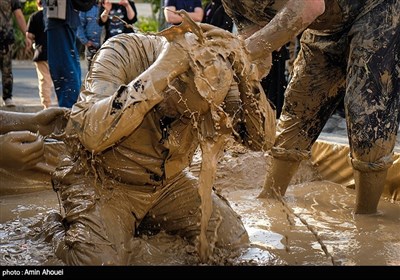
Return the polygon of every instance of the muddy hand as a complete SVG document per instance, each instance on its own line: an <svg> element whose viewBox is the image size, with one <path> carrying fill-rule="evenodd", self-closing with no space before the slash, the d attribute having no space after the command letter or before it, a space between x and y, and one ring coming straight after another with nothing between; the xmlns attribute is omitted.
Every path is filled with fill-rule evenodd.
<svg viewBox="0 0 400 280"><path fill-rule="evenodd" d="M181 24L172 26L156 34L164 37L170 42L176 41L177 37L181 37L183 35L188 32L194 33L198 38L198 39L202 44L203 40L203 34L201 29L199 25L193 21L186 11L185 10L173 11L169 11L178 14L182 17L182 22Z"/></svg>
<svg viewBox="0 0 400 280"><path fill-rule="evenodd" d="M215 39L218 38L226 38L224 37L230 38L235 35L230 32L218 27L205 23L199 23L199 27L200 27L202 31L203 37L207 38L207 37Z"/></svg>
<svg viewBox="0 0 400 280"><path fill-rule="evenodd" d="M194 39L193 33L198 37L202 35L196 35L201 34L201 30L199 26L194 22L191 19L186 12L181 10L177 12L171 11L172 12L180 14L182 16L183 20L181 24L176 26L172 26L156 34L164 37L168 40L169 44L165 51L161 55L158 60L157 63L161 65L165 64L165 67L160 68L167 70L170 74L170 78L173 78L185 72L189 69L189 63L190 59L189 57L190 45L189 41ZM185 36L186 33L192 33L192 36Z"/></svg>
<svg viewBox="0 0 400 280"><path fill-rule="evenodd" d="M53 134L59 134L63 133L69 117L70 111L69 109L61 108L53 107L55 108L49 108L41 111L35 114L33 121L37 124L38 130L41 135L46 136Z"/></svg>
<svg viewBox="0 0 400 280"><path fill-rule="evenodd" d="M38 163L44 159L44 146L43 137L37 134L27 131L13 131L6 134L0 136L0 146L2 150L0 154L0 166L7 168L19 169L19 170L32 168Z"/></svg>

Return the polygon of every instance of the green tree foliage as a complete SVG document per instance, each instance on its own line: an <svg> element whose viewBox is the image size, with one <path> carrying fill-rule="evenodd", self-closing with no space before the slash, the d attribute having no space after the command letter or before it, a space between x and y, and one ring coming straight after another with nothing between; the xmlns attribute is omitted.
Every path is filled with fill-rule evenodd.
<svg viewBox="0 0 400 280"><path fill-rule="evenodd" d="M157 32L158 30L158 23L156 19L151 17L149 17L139 16L139 19L137 24L136 24L140 32L147 33Z"/></svg>
<svg viewBox="0 0 400 280"><path fill-rule="evenodd" d="M32 49L25 50L25 33L21 32L16 21L14 17L14 26L15 42L13 48L13 58L16 59L31 59L33 55L33 53ZM25 1L21 1L22 6L22 10L26 21L27 22L31 14L37 11L36 2L36 0L29 0Z"/></svg>
<svg viewBox="0 0 400 280"><path fill-rule="evenodd" d="M30 15L36 11L37 11L36 0L27 0L23 5L23 12L26 18L29 18L29 14Z"/></svg>

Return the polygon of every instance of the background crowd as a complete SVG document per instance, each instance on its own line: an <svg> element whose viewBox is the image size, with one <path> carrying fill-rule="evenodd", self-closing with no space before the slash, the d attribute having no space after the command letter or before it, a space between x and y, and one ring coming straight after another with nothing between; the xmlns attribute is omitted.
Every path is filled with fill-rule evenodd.
<svg viewBox="0 0 400 280"><path fill-rule="evenodd" d="M47 1L50 6L46 8L46 1L38 0L21 1L17 0L6 0L1 3L3 11L8 12L8 16L1 12L1 30L6 30L16 39L1 44L8 47L2 47L2 73L3 105L11 107L16 105L12 98L12 71L11 60L17 58L18 54L15 50L22 48L14 45L21 41L19 37L20 32L15 30L15 22L25 35L23 39L24 44L23 53L33 60L37 71L39 96L43 107L57 106L71 108L78 98L81 85L81 74L80 61L83 57L89 70L93 57L103 43L109 38L118 34L133 32L161 31L171 25L180 23L180 16L172 12L183 9L188 12L192 19L197 22L207 23L235 33L236 29L231 19L226 13L220 0L150 0L144 2L151 2L154 9L158 9L161 19L158 23L156 29L143 18L140 26L139 14L134 1L126 0L117 1L109 0L93 0L90 8L85 11L77 11L72 4L72 0L65 0L65 7L60 4L64 1ZM290 78L291 64L296 53L294 49L296 41L292 44L288 44L273 53L273 66L268 76L262 79L261 83L268 97L275 106L278 119L283 103L285 89ZM55 13L56 6L58 10L65 8L63 18L59 18ZM53 96L57 104L52 103L52 91L56 92ZM49 15L46 10L52 10ZM48 43L52 48L47 48Z"/></svg>

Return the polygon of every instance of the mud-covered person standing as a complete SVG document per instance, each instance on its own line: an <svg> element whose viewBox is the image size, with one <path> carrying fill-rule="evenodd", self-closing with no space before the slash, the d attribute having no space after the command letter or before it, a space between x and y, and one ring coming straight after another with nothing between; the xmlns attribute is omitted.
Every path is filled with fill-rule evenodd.
<svg viewBox="0 0 400 280"><path fill-rule="evenodd" d="M272 152L273 158L271 168L267 173L264 188L258 197L263 197L284 195L292 177L296 172L301 161L310 157L310 149L343 96L340 87L345 87L344 105L350 148L350 158L353 168L356 191L355 213L362 214L375 213L382 193L388 168L392 165L392 157L400 120L399 70L400 28L400 0L376 0L356 1L334 0L285 1L223 0L223 5L238 27L239 32L246 38L246 44L252 58L257 63L262 62L270 57L271 52L278 49L304 30L301 40L301 50L294 64L294 74L285 93L285 101L282 113L277 126L277 134Z"/></svg>

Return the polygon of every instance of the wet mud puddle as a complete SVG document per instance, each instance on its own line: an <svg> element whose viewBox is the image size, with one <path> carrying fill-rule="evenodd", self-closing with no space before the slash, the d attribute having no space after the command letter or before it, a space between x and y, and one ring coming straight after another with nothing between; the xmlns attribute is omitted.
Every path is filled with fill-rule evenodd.
<svg viewBox="0 0 400 280"><path fill-rule="evenodd" d="M400 205L381 198L378 208L380 213L373 215L352 215L355 198L355 192L338 184L316 180L313 171L303 167L300 173L302 177L308 177L306 182L291 184L283 201L256 198L262 186L266 163L266 156L259 153L227 153L221 158L216 180L216 190L226 197L235 211L240 214L249 234L251 243L249 247L236 252L215 251L209 263L215 265L400 265L400 237L398 233L400 221ZM27 194L0 196L0 265L64 265L53 253L51 246L40 237L42 221L50 212L59 211L57 196L51 189ZM195 246L190 245L180 237L160 233L154 236L142 237L138 243L138 254L133 265L200 265ZM199 163L192 166L195 174L199 169Z"/></svg>

